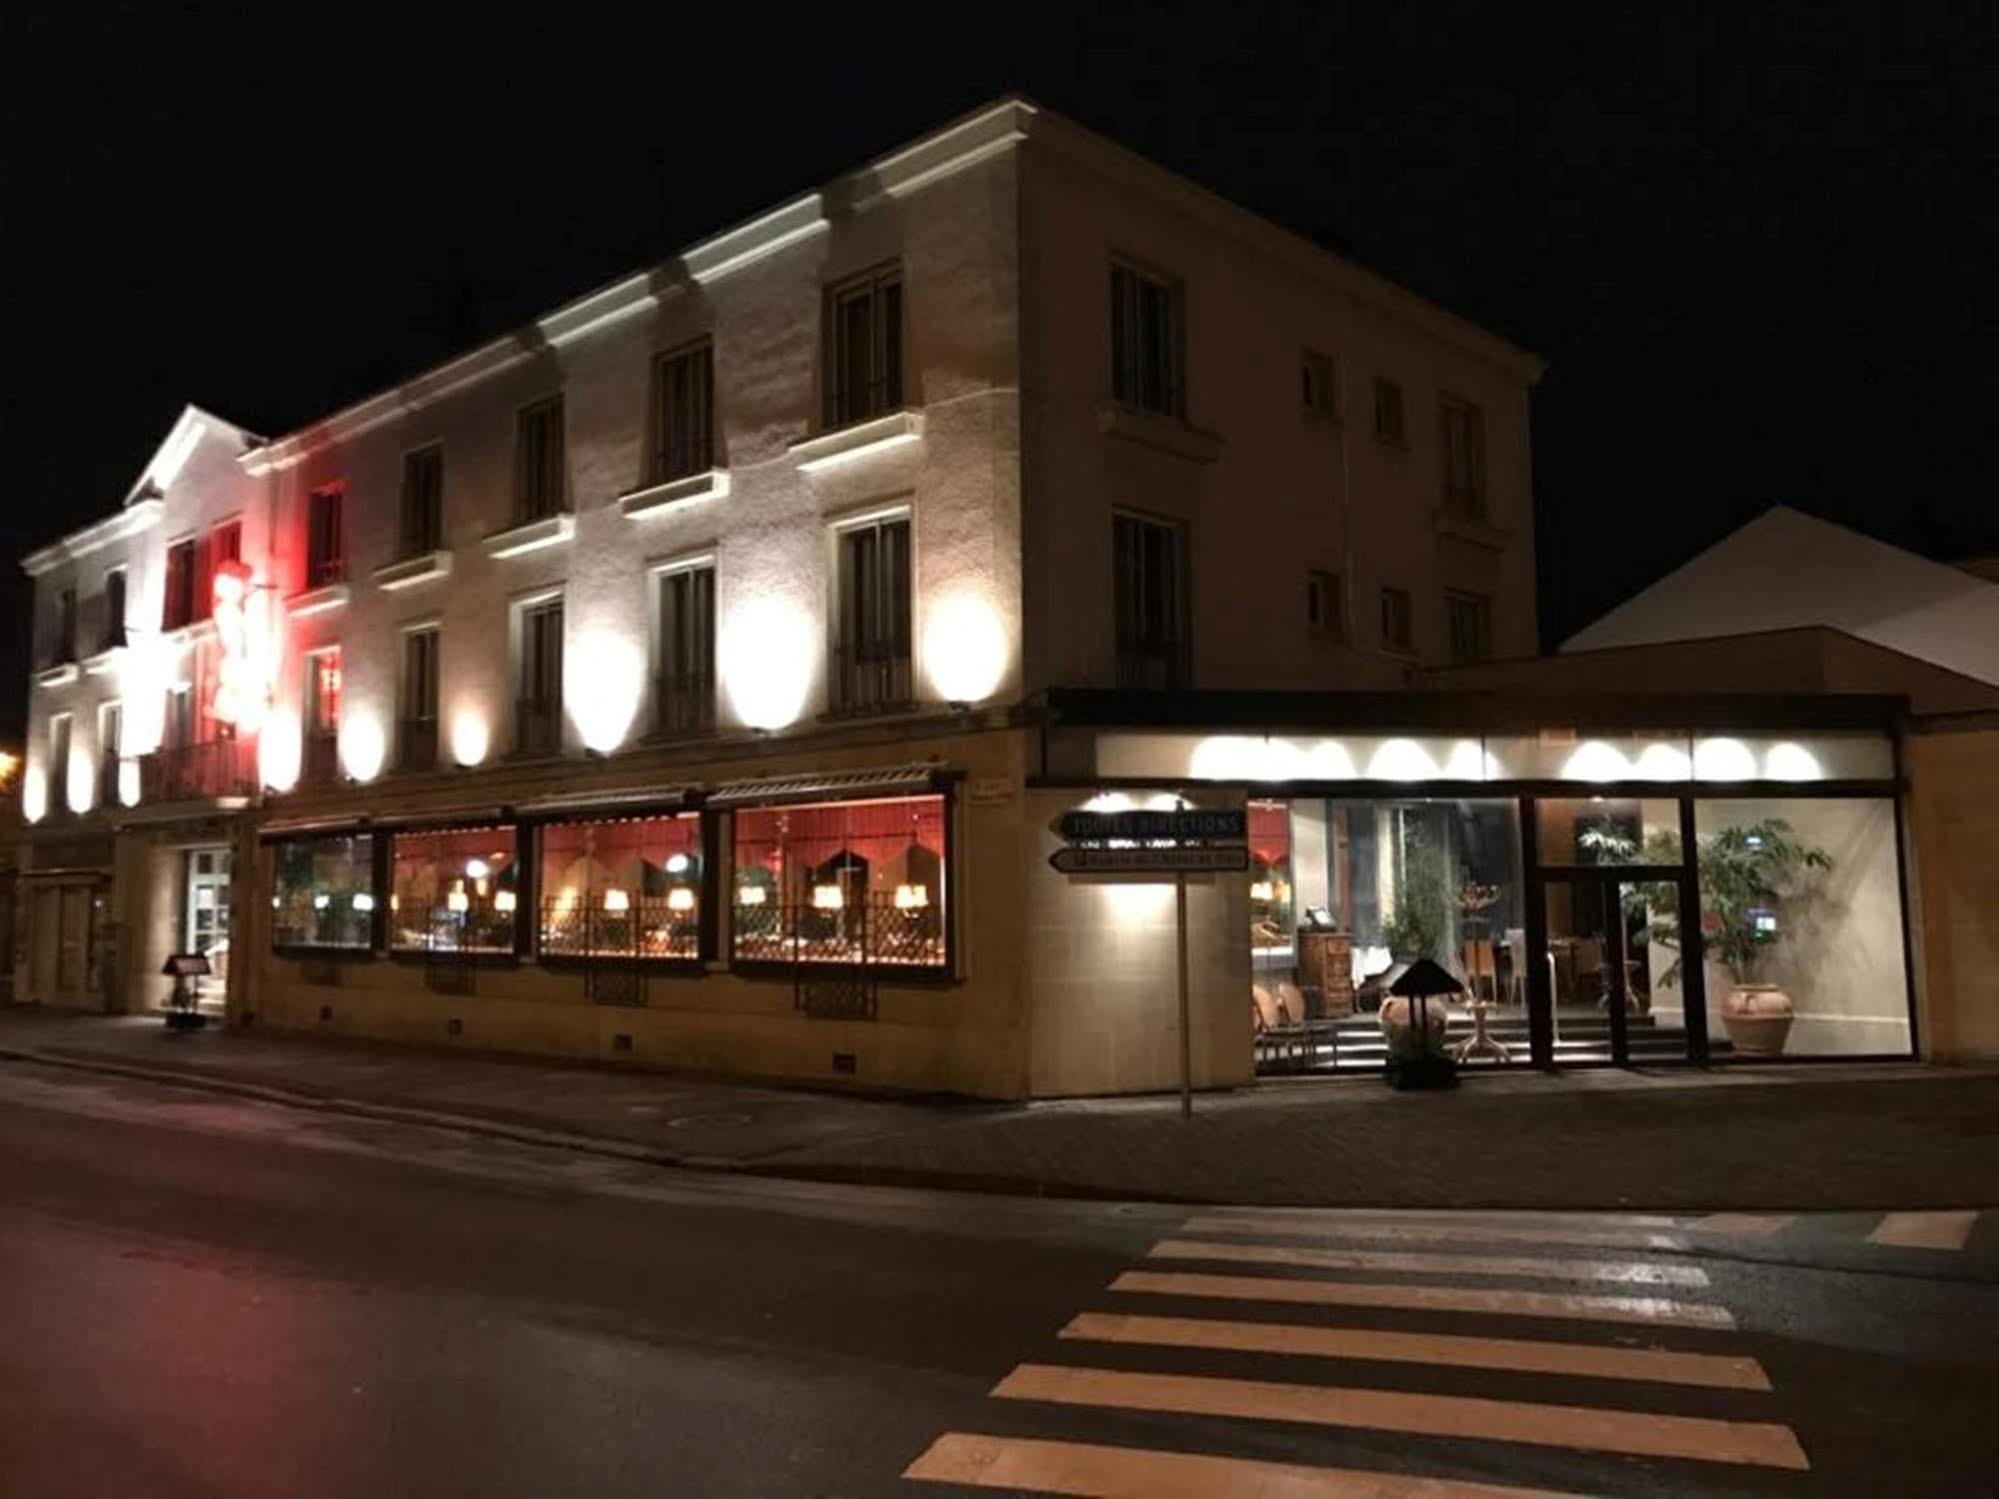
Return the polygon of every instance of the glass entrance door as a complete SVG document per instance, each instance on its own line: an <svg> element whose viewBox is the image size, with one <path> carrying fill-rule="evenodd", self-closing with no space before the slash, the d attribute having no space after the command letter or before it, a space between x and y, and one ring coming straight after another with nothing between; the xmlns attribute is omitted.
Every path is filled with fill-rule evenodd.
<svg viewBox="0 0 1999 1499"><path fill-rule="evenodd" d="M1554 1063L1632 1065L1684 1061L1698 1055L1697 1020L1691 1025L1681 988L1678 872L1671 870L1575 870L1546 875L1543 882L1546 928L1543 958L1548 999L1546 1019Z"/></svg>
<svg viewBox="0 0 1999 1499"><path fill-rule="evenodd" d="M229 952L229 908L230 850L226 847L191 850L187 856L187 879L183 952L206 954L211 961L211 976L195 981L198 994L219 996L226 987Z"/></svg>

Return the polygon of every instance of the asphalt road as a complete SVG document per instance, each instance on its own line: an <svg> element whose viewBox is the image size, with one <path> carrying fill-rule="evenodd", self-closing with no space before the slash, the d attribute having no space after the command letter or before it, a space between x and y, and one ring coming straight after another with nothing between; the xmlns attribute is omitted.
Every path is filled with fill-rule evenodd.
<svg viewBox="0 0 1999 1499"><path fill-rule="evenodd" d="M1261 1212L1042 1202L691 1175L437 1130L236 1101L15 1063L0 1067L0 1496L833 1496L1053 1492L1154 1495L1470 1495L1473 1482L1564 1493L1989 1494L1999 1491L1999 1214L1884 1229L1880 1214L1715 1223L1624 1216ZM1906 1232L1944 1248L1869 1243Z"/></svg>

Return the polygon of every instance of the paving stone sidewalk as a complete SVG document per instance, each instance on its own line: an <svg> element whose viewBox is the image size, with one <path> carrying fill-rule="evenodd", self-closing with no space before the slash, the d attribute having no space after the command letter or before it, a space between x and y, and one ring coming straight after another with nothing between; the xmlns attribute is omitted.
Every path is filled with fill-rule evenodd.
<svg viewBox="0 0 1999 1499"><path fill-rule="evenodd" d="M1107 1198L1314 1206L1828 1210L1999 1206L1999 1069L1827 1065L1695 1071L1529 1073L1474 1078L1450 1094L1395 1094L1372 1079L1278 1083L1198 1098L1192 1122L1179 1118L1177 1099L1155 1098L1010 1106L947 1100L896 1100L691 1078L627 1069L407 1049L341 1039L219 1030L169 1037L156 1019L79 1016L0 1007L0 1058L170 1080L302 1106L425 1119L526 1139L553 1139L670 1164L819 1179Z"/></svg>

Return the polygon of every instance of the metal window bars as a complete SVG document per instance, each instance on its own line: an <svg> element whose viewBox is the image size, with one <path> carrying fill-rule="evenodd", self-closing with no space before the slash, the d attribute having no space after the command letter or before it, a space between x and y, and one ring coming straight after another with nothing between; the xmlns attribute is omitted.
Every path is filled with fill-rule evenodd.
<svg viewBox="0 0 1999 1499"><path fill-rule="evenodd" d="M743 904L739 895L733 918L736 960L806 966L851 964L868 968L943 969L947 961L943 908L926 892L921 906L898 905L896 895L871 892L858 899L842 894L838 905L821 905L810 899L800 902Z"/></svg>
<svg viewBox="0 0 1999 1499"><path fill-rule="evenodd" d="M255 741L235 738L218 738L180 746L164 746L141 758L142 799L148 803L252 795L256 784Z"/></svg>

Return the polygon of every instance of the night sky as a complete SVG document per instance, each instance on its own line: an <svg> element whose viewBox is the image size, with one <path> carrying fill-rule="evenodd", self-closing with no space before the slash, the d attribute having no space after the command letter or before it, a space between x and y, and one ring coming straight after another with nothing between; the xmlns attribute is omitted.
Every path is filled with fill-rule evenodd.
<svg viewBox="0 0 1999 1499"><path fill-rule="evenodd" d="M1013 87L1547 355L1533 418L1545 641L1551 644L1771 503L1786 502L1942 558L1999 551L1992 365L1999 186L1999 27L1994 8L1717 6L1709 18L1592 6L1152 7L909 7L653 7L654 22L571 5L470 7L460 19L419 20L414 9L312 8L318 31L250 9L13 7L1 25L7 327L5 569L0 650L0 734L20 732L29 590L10 559L113 508L189 399L264 433L280 434L864 160Z"/></svg>

